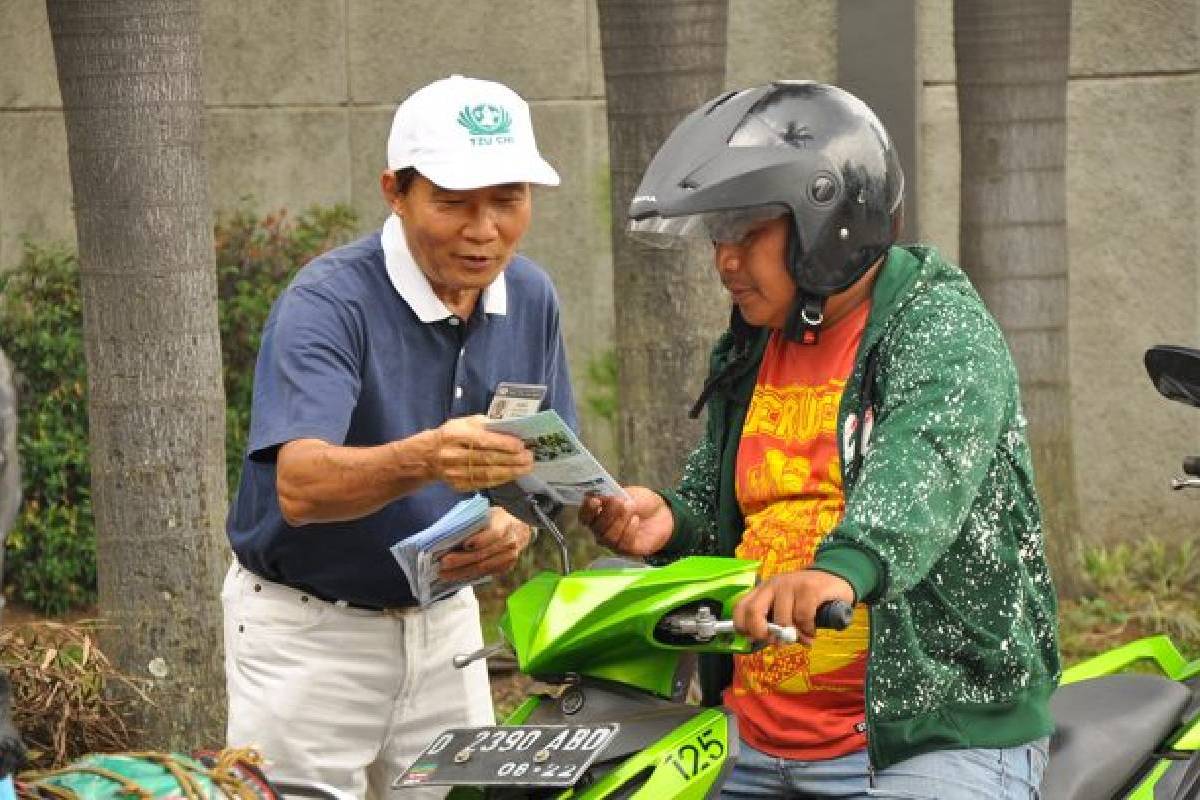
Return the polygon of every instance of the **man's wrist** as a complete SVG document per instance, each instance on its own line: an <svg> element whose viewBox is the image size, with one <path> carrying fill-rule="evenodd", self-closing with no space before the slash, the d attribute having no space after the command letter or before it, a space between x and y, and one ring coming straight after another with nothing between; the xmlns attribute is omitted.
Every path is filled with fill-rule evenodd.
<svg viewBox="0 0 1200 800"><path fill-rule="evenodd" d="M410 480L415 479L425 482L432 482L440 478L436 465L436 458L441 434L437 428L422 431L408 438L392 442L393 452L402 474L402 479Z"/></svg>

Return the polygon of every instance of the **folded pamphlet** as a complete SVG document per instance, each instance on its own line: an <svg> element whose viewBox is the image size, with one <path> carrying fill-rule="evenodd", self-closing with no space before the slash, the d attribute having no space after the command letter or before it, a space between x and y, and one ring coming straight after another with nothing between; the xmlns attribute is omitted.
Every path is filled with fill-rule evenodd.
<svg viewBox="0 0 1200 800"><path fill-rule="evenodd" d="M517 479L517 486L531 494L548 496L561 505L580 506L588 494L608 495L628 498L627 494L582 444L575 434L553 408L532 415L500 419L488 419L483 423L488 429L518 436L534 454L534 467L530 474Z"/></svg>
<svg viewBox="0 0 1200 800"><path fill-rule="evenodd" d="M424 607L465 587L487 579L470 579L458 581L445 581L439 577L439 561L442 555L456 548L488 524L490 504L482 495L476 494L459 502L432 525L392 546L390 550L407 578L413 594L420 606Z"/></svg>

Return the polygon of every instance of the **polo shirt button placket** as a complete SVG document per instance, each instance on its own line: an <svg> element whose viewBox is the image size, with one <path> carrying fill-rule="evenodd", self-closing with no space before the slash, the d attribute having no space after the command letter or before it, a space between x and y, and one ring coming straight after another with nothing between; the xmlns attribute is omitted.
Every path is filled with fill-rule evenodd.
<svg viewBox="0 0 1200 800"><path fill-rule="evenodd" d="M465 414L462 404L465 392L462 381L464 372L465 350L465 344L460 344L460 349L455 364L451 406L455 417ZM464 342L466 337L466 329L461 327L464 321L460 318L452 315L447 321L451 325L459 329L460 342Z"/></svg>

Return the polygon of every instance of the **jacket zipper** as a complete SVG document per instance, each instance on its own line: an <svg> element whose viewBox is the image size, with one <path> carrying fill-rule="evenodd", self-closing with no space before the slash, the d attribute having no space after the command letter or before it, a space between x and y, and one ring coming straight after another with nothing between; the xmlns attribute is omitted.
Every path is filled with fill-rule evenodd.
<svg viewBox="0 0 1200 800"><path fill-rule="evenodd" d="M867 729L868 768L870 779L870 785L874 787L875 764L879 762L875 741L874 731L875 725L872 712L872 662L871 653L875 645L875 615L868 610L868 656L864 686L864 713Z"/></svg>
<svg viewBox="0 0 1200 800"><path fill-rule="evenodd" d="M876 624L875 615L867 608L868 618L868 655L864 683L864 715L866 726L869 786L874 787L875 765L879 761L874 736L875 723L871 708L872 702L872 690L873 662L872 653L876 645L876 636L875 632ZM853 476L853 483L857 483L859 476L856 470ZM846 483L845 488L847 498L852 487ZM856 446L861 447L862 443L860 439ZM859 420L858 425L862 425L864 420ZM839 431L839 442L843 440Z"/></svg>
<svg viewBox="0 0 1200 800"><path fill-rule="evenodd" d="M875 787L875 766L879 761L874 735L875 723L871 708L872 702L872 654L876 644L875 628L876 624L875 615L868 610L868 654L864 682L864 717L866 724L869 786ZM861 402L865 387L860 385L859 395L856 399L860 408L860 417L857 421L857 435L853 438L856 450L850 461L855 463L854 473L844 484L844 499L848 500L850 494L860 477L861 465L861 449L866 445L862 437L866 409L861 408ZM864 335L864 352L870 354L878 344L879 336L869 341L865 330ZM844 441L844 418L839 413L839 429L837 433L839 445ZM863 375L863 381L873 379L873 375ZM843 464L847 463L842 452Z"/></svg>

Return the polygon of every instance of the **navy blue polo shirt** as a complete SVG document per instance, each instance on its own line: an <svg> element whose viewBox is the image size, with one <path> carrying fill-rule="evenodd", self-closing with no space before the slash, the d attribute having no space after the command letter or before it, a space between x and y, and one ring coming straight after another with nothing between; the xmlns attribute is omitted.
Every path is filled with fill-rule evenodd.
<svg viewBox="0 0 1200 800"><path fill-rule="evenodd" d="M276 452L287 441L309 437L347 446L371 446L406 438L456 417L484 413L499 382L546 384L548 391L542 408L552 407L575 428L576 418L555 293L547 275L530 260L518 255L482 295L469 320L455 318L436 298L408 252L398 220L393 216L381 231L323 255L304 267L274 305L265 327L256 366L250 436L240 485L228 517L227 532L238 561L255 574L329 599L370 606L395 606L413 603L407 582L388 547L433 523L465 495L437 481L358 520L291 527L282 518L276 492Z"/></svg>

